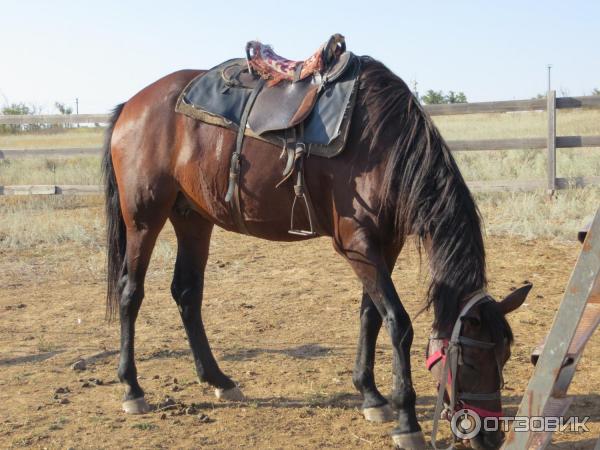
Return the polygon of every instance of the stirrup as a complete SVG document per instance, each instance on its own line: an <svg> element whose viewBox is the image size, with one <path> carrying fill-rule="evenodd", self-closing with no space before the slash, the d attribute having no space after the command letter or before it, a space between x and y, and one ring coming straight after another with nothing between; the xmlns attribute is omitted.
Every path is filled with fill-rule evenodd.
<svg viewBox="0 0 600 450"><path fill-rule="evenodd" d="M305 193L300 194L302 195L295 195L294 200L292 205L291 216L290 230L288 232L289 234L306 237L313 237L318 235L314 230L310 210ZM296 203L298 198L302 198L304 201L306 209L309 222L310 230L295 229L294 224L294 211Z"/></svg>

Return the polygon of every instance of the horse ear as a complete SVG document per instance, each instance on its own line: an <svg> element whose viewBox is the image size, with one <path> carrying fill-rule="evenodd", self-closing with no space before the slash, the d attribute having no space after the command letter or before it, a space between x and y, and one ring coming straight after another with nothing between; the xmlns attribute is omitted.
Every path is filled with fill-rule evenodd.
<svg viewBox="0 0 600 450"><path fill-rule="evenodd" d="M501 301L498 304L501 312L505 315L517 309L522 305L533 286L531 283L529 283L515 290L508 295Z"/></svg>

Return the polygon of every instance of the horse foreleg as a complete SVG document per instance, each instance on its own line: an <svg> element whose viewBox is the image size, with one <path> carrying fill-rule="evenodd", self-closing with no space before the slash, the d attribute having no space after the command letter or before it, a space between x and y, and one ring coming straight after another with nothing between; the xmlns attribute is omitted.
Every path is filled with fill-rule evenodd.
<svg viewBox="0 0 600 450"><path fill-rule="evenodd" d="M355 366L353 372L353 384L363 397L362 411L367 420L375 422L384 422L393 420L395 416L388 402L379 391L376 387L374 373L376 341L382 324L382 318L372 301L367 292L363 288L363 293L360 312L360 331Z"/></svg>
<svg viewBox="0 0 600 450"><path fill-rule="evenodd" d="M425 440L416 416L415 404L416 398L411 376L410 353L413 337L413 330L410 318L401 303L392 281L390 271L383 255L383 251L375 244L376 240L369 239L367 233L356 230L345 239L336 240L336 248L348 261L363 284L364 290L369 296L380 315L390 336L394 352L394 365L397 369L395 374L394 391L392 395L392 401L398 412L398 419L397 426L392 434L395 443L399 448L419 450L425 448Z"/></svg>
<svg viewBox="0 0 600 450"><path fill-rule="evenodd" d="M204 327L201 314L204 279L204 273L208 257L210 240L213 224L207 221L195 212L190 211L185 216L174 212L171 216L178 242L178 249L173 280L171 287L172 295L178 307L186 331L200 381L208 383L216 388L215 393L218 399L234 401L243 401L244 397L241 391L230 378L221 371L211 351Z"/></svg>

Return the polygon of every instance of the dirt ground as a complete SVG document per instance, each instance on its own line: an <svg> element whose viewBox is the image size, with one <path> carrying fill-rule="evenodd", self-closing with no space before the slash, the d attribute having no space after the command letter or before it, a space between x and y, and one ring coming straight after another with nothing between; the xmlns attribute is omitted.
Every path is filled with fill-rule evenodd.
<svg viewBox="0 0 600 450"><path fill-rule="evenodd" d="M205 325L215 354L223 370L238 382L250 401L240 404L217 403L210 387L198 384L181 322L169 290L172 265L159 258L153 262L146 286L146 298L137 322L137 362L141 383L151 404L163 404L169 396L177 405L141 416L127 416L119 410L123 389L116 380L118 325L104 322L103 249L69 243L54 247L0 251L0 447L69 448L390 448L392 424L369 424L361 418L359 398L350 381L358 330L358 313L361 288L350 268L333 250L327 238L300 244L271 243L215 230L207 273L204 306ZM503 393L507 413L515 413L533 368L529 361L530 350L548 331L579 250L577 242L525 241L507 237L487 237L490 292L499 298L527 279L535 284L527 303L510 317L516 339L512 358L505 369L506 387ZM595 335L582 359L572 389L575 399L568 415L589 416L590 433L555 435L556 448L592 449L600 431L600 334ZM432 316L425 312L415 320L415 340L412 357L419 419L426 434L430 432L436 386L424 366L424 350ZM419 311L426 283L417 252L410 245L401 255L394 276L395 285L412 318ZM391 381L391 348L384 332L379 342L376 375L383 392L388 392ZM90 358L86 371L75 371L69 366L80 357ZM172 230L165 230L161 248L173 248Z"/></svg>

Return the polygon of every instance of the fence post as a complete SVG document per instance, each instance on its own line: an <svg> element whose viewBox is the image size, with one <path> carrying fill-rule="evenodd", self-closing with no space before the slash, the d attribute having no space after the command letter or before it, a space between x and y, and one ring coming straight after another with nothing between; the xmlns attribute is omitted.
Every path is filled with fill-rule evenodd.
<svg viewBox="0 0 600 450"><path fill-rule="evenodd" d="M548 155L547 156L548 193L551 197L556 189L556 93L553 89L547 92L547 109L548 123L547 146Z"/></svg>

